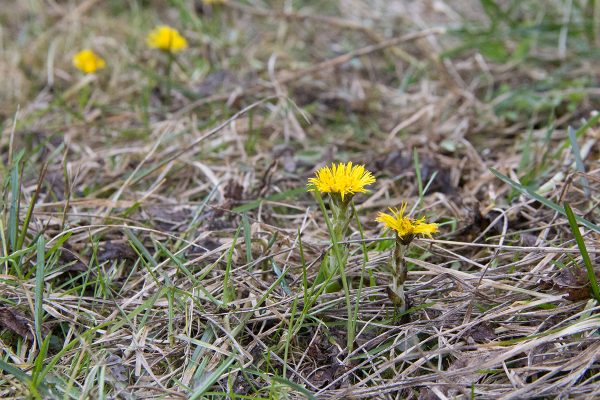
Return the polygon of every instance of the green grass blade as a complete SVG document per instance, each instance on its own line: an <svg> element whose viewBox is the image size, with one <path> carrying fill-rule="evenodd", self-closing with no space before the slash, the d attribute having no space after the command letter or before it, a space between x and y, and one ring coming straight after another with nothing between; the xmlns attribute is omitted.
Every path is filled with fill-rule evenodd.
<svg viewBox="0 0 600 400"><path fill-rule="evenodd" d="M194 287L198 289L202 292L205 297L218 306L222 306L223 304L220 300L216 299L207 289L202 286L201 281L194 276L185 265L177 256L167 249L165 245L158 241L154 240L153 242L162 252L165 255L173 262L178 269L184 273L189 280L193 283Z"/></svg>
<svg viewBox="0 0 600 400"><path fill-rule="evenodd" d="M308 288L307 267L306 260L304 252L304 248L302 240L302 234L299 226L297 230L298 245L300 261L302 268L302 283L304 302L307 303L308 295Z"/></svg>
<svg viewBox="0 0 600 400"><path fill-rule="evenodd" d="M106 396L105 395L105 384L106 366L104 365L99 368L98 375L98 399L101 400L105 400Z"/></svg>
<svg viewBox="0 0 600 400"><path fill-rule="evenodd" d="M294 320L297 311L297 307L298 297L295 297L292 303L290 316L287 329L287 333L285 337L286 338L284 346L283 369L282 376L286 376L287 372L289 351L290 343L294 337L292 332L294 324Z"/></svg>
<svg viewBox="0 0 600 400"><path fill-rule="evenodd" d="M47 256L49 257L50 256L59 248L71 237L73 233L71 232L67 232L67 233L60 237L54 245L47 251Z"/></svg>
<svg viewBox="0 0 600 400"><path fill-rule="evenodd" d="M153 267L155 267L159 264L157 262L144 245L130 229L125 229L124 231L134 246L144 257Z"/></svg>
<svg viewBox="0 0 600 400"><path fill-rule="evenodd" d="M578 171L582 174L581 181L586 198L590 198L591 194L588 181L585 175L585 167L582 159L580 150L574 130L569 125L568 130L568 134L570 142L573 155L575 159L575 164Z"/></svg>
<svg viewBox="0 0 600 400"><path fill-rule="evenodd" d="M198 285L199 282L193 275L181 260L174 254L163 244L157 240L153 240L154 245L160 249L160 251L174 263L178 269L182 271L186 276L189 279L195 284L193 285Z"/></svg>
<svg viewBox="0 0 600 400"><path fill-rule="evenodd" d="M557 204L550 200L540 195L534 191L516 182L492 168L489 170L497 177L501 180L509 185L521 193L525 195L538 201L547 207L559 213L564 216L566 216L565 210ZM578 216L575 216L576 221L588 228L600 234L600 226L592 223Z"/></svg>
<svg viewBox="0 0 600 400"><path fill-rule="evenodd" d="M231 355L219 365L219 367L212 372L202 383L199 387L195 388L194 392L189 398L189 400L196 400L200 398L218 379L225 371L236 359L236 355Z"/></svg>
<svg viewBox="0 0 600 400"><path fill-rule="evenodd" d="M12 375L18 379L23 384L28 386L30 390L30 395L36 399L43 399L39 392L33 384L32 378L20 369L6 362L0 358L0 370Z"/></svg>
<svg viewBox="0 0 600 400"><path fill-rule="evenodd" d="M94 336L98 330L101 330L111 326L114 321L110 320L102 323L87 330L80 335L81 336L76 337L68 343L63 345L63 346L59 352L55 354L45 366L38 379L39 380L43 379L56 365L61 360L62 360L66 353L72 350L76 346L81 344L81 340L89 338L90 336Z"/></svg>
<svg viewBox="0 0 600 400"><path fill-rule="evenodd" d="M40 235L37 242L37 258L36 265L35 288L35 300L34 307L35 311L34 320L36 335L39 344L41 345L42 341L42 337L41 330L43 318L43 295L45 271L45 239Z"/></svg>
<svg viewBox="0 0 600 400"><path fill-rule="evenodd" d="M576 130L574 134L576 138L578 138L582 136L587 130L596 124L600 121L600 113L597 113L591 117L586 123ZM555 154L555 156L557 156L568 147L569 147L569 141L566 141L559 149Z"/></svg>
<svg viewBox="0 0 600 400"><path fill-rule="evenodd" d="M253 259L252 260L251 241L251 231L248 217L246 213L242 213L242 222L244 233L245 248L246 256L246 261L248 264L252 263Z"/></svg>
<svg viewBox="0 0 600 400"><path fill-rule="evenodd" d="M569 222L570 227L578 246L587 271L588 279L594 296L600 303L600 291L593 266L584 241L578 227L576 217L569 204L565 201L564 206L565 212Z"/></svg>
<svg viewBox="0 0 600 400"><path fill-rule="evenodd" d="M236 231L230 248L227 254L227 260L225 273L223 283L223 292L222 301L225 307L227 307L229 302L235 298L235 290L233 286L230 286L229 282L230 278L233 261L233 255L235 248L236 243L240 233L241 225Z"/></svg>
<svg viewBox="0 0 600 400"><path fill-rule="evenodd" d="M32 381L31 377L24 372L20 369L6 362L0 357L0 369L7 373L12 375L24 384L29 385Z"/></svg>
<svg viewBox="0 0 600 400"><path fill-rule="evenodd" d="M11 201L10 205L8 227L9 237L9 241L12 251L17 251L17 233L19 221L18 220L19 198L20 192L20 188L19 159L17 159L12 168L10 176Z"/></svg>
<svg viewBox="0 0 600 400"><path fill-rule="evenodd" d="M271 263L273 270L274 274L279 278L283 277L284 274L273 259L271 259ZM283 279L281 279L281 281L280 285L282 289L285 293L287 295L292 295L292 292L286 281Z"/></svg>
<svg viewBox="0 0 600 400"><path fill-rule="evenodd" d="M413 160L416 177L417 183L418 193L419 197L418 204L419 206L422 202L424 194L422 177L421 174L421 170L419 156L417 151L416 148L413 151Z"/></svg>
<svg viewBox="0 0 600 400"><path fill-rule="evenodd" d="M272 376L271 379L276 382L285 385L302 394L306 399L315 400L316 400L316 397L310 392L307 389L300 385L282 377L276 376Z"/></svg>
<svg viewBox="0 0 600 400"><path fill-rule="evenodd" d="M29 224L42 186L43 181L47 171L47 164L44 164L39 175L35 191L31 199L22 225L21 232L18 238L17 243L17 248L20 249L23 245L29 228Z"/></svg>
<svg viewBox="0 0 600 400"><path fill-rule="evenodd" d="M0 257L0 262L4 262L9 261L13 263L17 263L17 259L29 253L33 250L34 246L31 246L12 253L7 255L7 256Z"/></svg>
<svg viewBox="0 0 600 400"><path fill-rule="evenodd" d="M34 366L32 373L32 381L31 385L37 388L42 382L45 376L42 372L49 346L51 336L49 334L41 344L39 352L35 359Z"/></svg>

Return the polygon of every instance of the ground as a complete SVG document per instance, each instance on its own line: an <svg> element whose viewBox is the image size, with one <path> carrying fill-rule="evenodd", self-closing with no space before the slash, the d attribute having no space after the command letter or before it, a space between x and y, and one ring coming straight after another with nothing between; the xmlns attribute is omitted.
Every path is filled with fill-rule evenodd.
<svg viewBox="0 0 600 400"><path fill-rule="evenodd" d="M405 0L164 0L34 0L5 3L0 9L0 94L2 202L0 224L0 398L122 399L173 398L289 399L304 398L461 399L596 398L600 396L598 256L600 232L599 92L600 5L597 1ZM320 167L346 161L364 165L377 179L367 193L356 193L347 237L332 247L329 196L306 191L308 181ZM411 216L439 224L439 233L414 239L407 253L406 309L398 308L387 294L394 236L374 220L378 213L404 203ZM146 35L158 25L170 25L186 39L188 46L175 54L147 47ZM73 55L88 48L104 59L106 67L88 75L72 66ZM341 269L329 268L335 248L350 251Z"/></svg>

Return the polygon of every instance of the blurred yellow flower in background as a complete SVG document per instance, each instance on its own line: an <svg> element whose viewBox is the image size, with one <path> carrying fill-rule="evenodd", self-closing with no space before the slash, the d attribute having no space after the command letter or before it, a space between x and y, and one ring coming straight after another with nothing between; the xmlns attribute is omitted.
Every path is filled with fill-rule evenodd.
<svg viewBox="0 0 600 400"><path fill-rule="evenodd" d="M353 166L351 162L345 164L339 163L336 167L335 163L330 167L324 167L318 170L315 177L308 180L309 191L317 190L322 193L339 193L343 202L345 196L349 195L351 196L359 192L363 193L368 191L364 187L375 182L376 180L372 173L366 170L364 165L357 165Z"/></svg>
<svg viewBox="0 0 600 400"><path fill-rule="evenodd" d="M411 240L415 235L423 235L432 237L432 234L438 232L438 225L434 223L425 223L425 216L417 220L407 217L404 215L407 205L404 201L399 209L390 208L391 215L381 212L377 216L376 221L384 224L388 228L394 230L397 234L399 238Z"/></svg>
<svg viewBox="0 0 600 400"><path fill-rule="evenodd" d="M106 64L104 60L99 56L89 49L84 49L73 56L72 61L74 66L78 69L86 74L91 74L97 71L97 70L105 68Z"/></svg>
<svg viewBox="0 0 600 400"><path fill-rule="evenodd" d="M187 41L178 31L166 25L161 25L152 30L147 36L146 40L148 47L158 49L172 53L176 53L188 47Z"/></svg>
<svg viewBox="0 0 600 400"><path fill-rule="evenodd" d="M222 4L226 3L227 0L202 0L202 3L209 6Z"/></svg>

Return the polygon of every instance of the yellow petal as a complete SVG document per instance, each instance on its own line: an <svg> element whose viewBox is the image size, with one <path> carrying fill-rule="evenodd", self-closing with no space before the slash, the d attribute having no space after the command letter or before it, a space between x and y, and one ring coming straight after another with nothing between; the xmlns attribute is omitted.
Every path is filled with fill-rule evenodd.
<svg viewBox="0 0 600 400"><path fill-rule="evenodd" d="M78 69L86 74L90 74L96 72L97 70L105 68L106 63L102 58L89 49L84 49L79 52L73 56L72 61L74 66Z"/></svg>
<svg viewBox="0 0 600 400"><path fill-rule="evenodd" d="M187 48L187 40L176 30L166 25L161 25L152 30L147 36L146 40L148 47L154 48L173 53L176 53L186 48Z"/></svg>
<svg viewBox="0 0 600 400"><path fill-rule="evenodd" d="M337 164L333 163L330 167L324 167L318 170L313 178L308 179L309 191L317 190L322 193L336 193L340 195L343 201L346 196L351 196L357 193L363 193L368 191L365 187L375 182L376 180L372 173L366 170L364 165L354 165L350 162L346 164L341 163Z"/></svg>

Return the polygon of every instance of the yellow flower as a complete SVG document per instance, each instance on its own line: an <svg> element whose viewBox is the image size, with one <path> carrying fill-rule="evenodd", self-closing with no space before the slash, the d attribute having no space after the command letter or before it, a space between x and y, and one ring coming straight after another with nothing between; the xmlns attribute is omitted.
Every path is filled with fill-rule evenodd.
<svg viewBox="0 0 600 400"><path fill-rule="evenodd" d="M217 5L226 3L227 0L202 0L202 2L204 5L208 5L212 6L213 5Z"/></svg>
<svg viewBox="0 0 600 400"><path fill-rule="evenodd" d="M404 201L399 209L390 208L391 215L381 212L377 216L376 221L384 224L384 226L395 231L399 238L411 240L415 235L423 235L432 237L432 234L438 232L438 225L434 223L425 223L425 216L417 220L407 217L404 215L407 205Z"/></svg>
<svg viewBox="0 0 600 400"><path fill-rule="evenodd" d="M176 53L186 48L187 48L187 41L177 30L165 25L161 25L152 30L147 36L146 40L149 47L154 48L173 53Z"/></svg>
<svg viewBox="0 0 600 400"><path fill-rule="evenodd" d="M89 49L84 49L73 56L72 61L74 66L78 69L86 74L90 74L96 72L97 70L105 68L106 63L102 58Z"/></svg>
<svg viewBox="0 0 600 400"><path fill-rule="evenodd" d="M343 202L345 196L349 195L351 196L359 192L363 193L368 192L364 187L375 182L376 180L372 173L366 170L364 165L357 165L353 166L351 161L346 164L339 163L336 167L335 163L330 167L324 167L318 170L315 177L309 179L308 187L308 191L313 191L317 190L322 193L339 193Z"/></svg>

